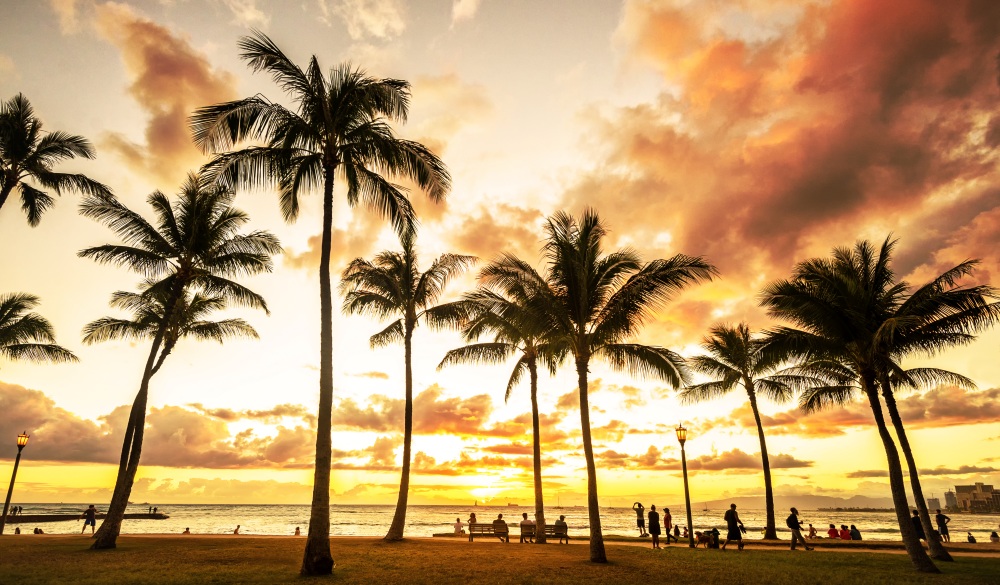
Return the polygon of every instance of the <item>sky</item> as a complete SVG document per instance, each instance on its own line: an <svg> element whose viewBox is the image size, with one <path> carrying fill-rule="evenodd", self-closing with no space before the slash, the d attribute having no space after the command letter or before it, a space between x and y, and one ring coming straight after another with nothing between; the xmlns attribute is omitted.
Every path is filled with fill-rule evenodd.
<svg viewBox="0 0 1000 585"><path fill-rule="evenodd" d="M795 263L865 239L899 238L894 269L916 286L969 257L983 260L974 281L1000 286L1000 3L984 0L663 1L393 0L169 0L123 3L84 0L6 3L0 29L0 99L24 93L47 128L86 136L98 156L61 165L109 185L124 203L149 216L144 197L157 189L171 195L207 159L192 144L185 120L198 107L256 94L289 104L267 75L254 75L238 57L237 40L256 27L301 65L314 54L325 69L348 62L377 77L405 79L413 85L410 117L397 131L432 148L449 166L454 188L442 205L411 194L420 219L418 245L423 267L445 251L475 255L485 262L505 251L537 263L546 216L594 207L609 226L608 249L632 246L646 259L700 254L719 268L720 278L687 290L656 314L635 340L694 356L712 324L746 322L756 331L775 324L757 304L764 284L788 276ZM267 299L270 313L230 309L256 327L261 339L206 343L182 341L152 382L144 446L133 502L309 503L319 365L319 196L307 196L297 223L283 222L274 192L239 192L235 204L251 214L250 228L273 231L285 247L273 271L246 282ZM80 330L91 320L115 313L106 303L115 290L136 290L138 276L76 256L79 249L114 241L109 229L77 214L78 195L67 194L31 229L13 198L0 212L0 293L31 292L79 364L0 363L0 441L0 478L11 469L16 434L28 430L14 501L100 502L110 498L127 413L140 381L148 343L82 344ZM620 374L597 362L591 366L591 415L602 505L627 506L637 499L677 503L683 496L675 425L691 429L687 447L693 501L763 494L758 437L744 392L697 405L682 405L665 383ZM459 334L418 329L414 337L415 450L411 504L532 503L530 406L527 387L517 387L505 403L504 392L511 365L435 368L446 351L463 344ZM333 504L395 503L402 452L403 352L399 346L370 350L368 340L384 323L335 314ZM977 391L941 386L905 396L899 401L928 496L977 480L1000 485L1000 331L990 330L969 346L905 362L949 368L975 380ZM794 405L761 402L776 495L889 496L884 456L867 403L804 416ZM569 365L539 381L545 497L564 505L584 505L586 488L575 372ZM365 209L349 209L338 189L332 270L338 275L351 259L399 247L386 222ZM447 301L475 285L474 271L450 284Z"/></svg>

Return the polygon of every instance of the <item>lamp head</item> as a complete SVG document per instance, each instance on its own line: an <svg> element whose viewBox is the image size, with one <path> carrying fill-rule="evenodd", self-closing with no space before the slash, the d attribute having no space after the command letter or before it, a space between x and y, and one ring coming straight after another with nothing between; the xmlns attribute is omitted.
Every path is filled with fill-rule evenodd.
<svg viewBox="0 0 1000 585"><path fill-rule="evenodd" d="M682 426L684 425L679 425L676 429L676 435L679 442L683 447L687 439L687 429Z"/></svg>
<svg viewBox="0 0 1000 585"><path fill-rule="evenodd" d="M17 436L17 445L19 449L23 448L28 442L29 436L26 431Z"/></svg>

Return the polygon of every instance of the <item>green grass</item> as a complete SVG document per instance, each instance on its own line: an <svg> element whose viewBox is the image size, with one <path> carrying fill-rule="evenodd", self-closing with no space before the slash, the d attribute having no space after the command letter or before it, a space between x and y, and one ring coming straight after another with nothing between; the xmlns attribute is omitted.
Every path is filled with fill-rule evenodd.
<svg viewBox="0 0 1000 585"><path fill-rule="evenodd" d="M0 582L21 584L76 583L165 583L188 584L217 583L295 583L320 581L339 584L396 583L433 584L470 582L497 584L559 583L617 585L661 583L711 585L754 583L807 585L858 584L1000 584L1000 557L958 557L958 562L940 565L944 575L923 575L915 572L904 554L771 550L719 551L672 546L664 551L635 546L608 544L608 565L590 564L586 544L538 546L500 543L485 539L471 544L466 541L421 539L388 544L376 539L333 539L333 552L338 565L333 578L305 579L297 575L305 539L286 537L120 537L118 550L90 552L88 537L20 535L0 537Z"/></svg>

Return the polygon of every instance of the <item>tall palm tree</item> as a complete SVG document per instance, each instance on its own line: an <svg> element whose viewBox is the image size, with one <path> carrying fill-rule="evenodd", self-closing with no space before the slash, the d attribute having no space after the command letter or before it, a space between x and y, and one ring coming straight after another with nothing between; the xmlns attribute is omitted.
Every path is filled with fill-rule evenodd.
<svg viewBox="0 0 1000 585"><path fill-rule="evenodd" d="M272 255L281 252L280 242L271 234L262 230L241 235L240 230L250 219L246 214L232 206L234 192L197 175L190 175L173 203L163 193L155 192L147 198L156 218L155 225L111 197L89 197L81 204L81 213L108 226L124 242L87 248L79 252L79 256L124 267L142 274L148 280L143 294L151 307L159 303L162 309L143 372L138 393L133 403L126 429L115 488L106 518L97 533L93 549L114 548L138 466L141 453L149 384L154 371L183 329L180 321L189 311L188 294L222 299L227 303L268 310L264 298L232 279L272 271ZM112 329L103 330L98 327L94 336L108 335Z"/></svg>
<svg viewBox="0 0 1000 585"><path fill-rule="evenodd" d="M601 357L613 368L644 376L655 376L675 388L690 381L684 358L667 348L629 343L655 311L687 286L711 279L718 271L701 258L680 255L643 264L635 251L628 248L604 254L602 244L606 229L595 211L587 209L579 220L560 211L546 221L543 253L547 266L543 278L522 262L508 262L496 267L490 278L500 282L517 284L527 288L538 315L544 315L546 330L551 332L550 342L565 346L573 356L577 372L583 444L588 476L588 508L590 532L590 561L607 563L600 518L595 461L592 446L589 413L588 375L591 358Z"/></svg>
<svg viewBox="0 0 1000 585"><path fill-rule="evenodd" d="M210 314L226 308L226 299L221 296L211 296L198 292L186 292L172 307L173 317L166 327L160 353L150 375L155 375L182 337L192 337L199 340L211 340L221 344L228 338L236 337L258 339L257 331L244 320L238 318L215 321L205 320ZM154 340L169 306L167 291L161 289L151 294L118 291L113 294L109 304L114 308L132 312L132 319L102 317L87 324L83 329L85 345L114 340ZM148 289L156 283L148 280L142 288Z"/></svg>
<svg viewBox="0 0 1000 585"><path fill-rule="evenodd" d="M537 397L538 387L538 367L540 362L553 374L566 356L566 347L548 342L544 317L536 315L529 289L518 282L492 281L490 275L496 271L504 272L504 264L527 265L511 255L503 255L494 263L484 268L480 275L481 287L463 296L462 309L467 312L463 335L468 345L448 351L438 366L466 363L501 364L518 355L506 387L505 401L509 401L512 391L527 372L529 378L532 415L533 449L533 470L536 528L535 543L545 544L545 522L541 470L540 423ZM484 336L492 336L493 342L471 343ZM536 273L531 276L536 282L542 279Z"/></svg>
<svg viewBox="0 0 1000 585"><path fill-rule="evenodd" d="M420 273L413 233L408 231L401 236L402 252L382 252L371 261L361 258L354 259L343 273L340 288L345 294L342 308L346 313L370 315L379 319L396 318L390 325L370 338L371 347L382 347L401 341L404 346L405 380L404 445L401 479L396 510L385 541L397 541L403 539L408 495L411 455L413 406L412 387L412 337L414 329L421 322L434 329L458 325L465 312L455 303L436 305L449 281L466 270L475 261L475 257L455 254L443 254L435 259L428 270Z"/></svg>
<svg viewBox="0 0 1000 585"><path fill-rule="evenodd" d="M95 154L92 146L85 138L59 131L45 133L28 99L19 93L0 105L0 209L16 187L20 192L21 206L31 226L37 226L43 213L54 204L54 198L42 189L53 189L58 196L64 191L76 191L86 195L111 195L108 187L81 174L59 173L52 170L53 164L78 157L93 159ZM28 178L37 183L41 189L29 183Z"/></svg>
<svg viewBox="0 0 1000 585"><path fill-rule="evenodd" d="M769 461L763 428L756 399L760 395L776 402L785 402L792 398L797 389L823 384L823 380L801 374L799 370L780 369L785 360L781 353L768 351L767 340L753 337L747 324L740 323L734 327L729 325L715 325L701 346L710 354L693 357L688 361L693 369L712 377L711 381L687 387L680 395L682 402L689 404L713 399L723 396L741 386L747 394L756 424L760 445L765 487L766 519L764 539L777 539L772 485Z"/></svg>
<svg viewBox="0 0 1000 585"><path fill-rule="evenodd" d="M56 344L54 330L49 321L37 313L32 312L39 304L38 296L22 293L11 293L0 296L0 356L13 360L64 362L77 361L77 357L70 351Z"/></svg>
<svg viewBox="0 0 1000 585"><path fill-rule="evenodd" d="M345 63L325 77L314 55L305 71L296 65L265 35L256 31L239 41L242 56L253 70L267 72L297 105L294 112L259 95L199 109L190 120L195 143L205 151L220 153L207 169L226 184L265 187L277 182L282 213L288 222L297 219L300 194L322 186L323 202L321 253L319 270L321 319L319 401L315 470L309 530L301 572L308 575L331 574L334 565L329 542L330 511L329 493L332 452L331 429L333 390L332 365L332 300L330 268L334 182L338 177L346 183L348 205L364 204L390 220L399 234L412 228L415 218L404 188L386 180L385 175L409 178L433 201L442 202L450 188L450 177L442 161L420 143L397 138L388 123L406 121L410 96L408 81L373 78ZM231 152L223 152L247 142L262 144Z"/></svg>
<svg viewBox="0 0 1000 585"><path fill-rule="evenodd" d="M898 451L886 424L879 395L878 376L885 364L884 344L893 326L886 323L905 296L906 284L896 282L890 263L894 242L887 239L877 251L868 241L860 241L852 248L836 248L832 258L816 258L799 263L794 270L792 279L774 282L765 287L760 300L771 316L789 321L800 328L780 327L772 329L769 334L772 343L807 360L824 360L843 366L847 374L837 385L804 393L801 399L808 404L813 394L833 396L856 385L868 399L886 455L890 487L901 535L909 557L918 571L935 573L939 571L921 545L911 522Z"/></svg>

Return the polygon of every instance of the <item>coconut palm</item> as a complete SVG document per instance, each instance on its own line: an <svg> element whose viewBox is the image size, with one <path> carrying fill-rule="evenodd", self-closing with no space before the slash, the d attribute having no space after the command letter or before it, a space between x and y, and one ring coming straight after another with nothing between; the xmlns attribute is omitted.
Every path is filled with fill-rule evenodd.
<svg viewBox="0 0 1000 585"><path fill-rule="evenodd" d="M89 141L82 137L59 131L46 133L27 98L20 93L0 105L0 209L16 187L20 193L21 206L31 226L37 226L43 213L54 204L54 198L43 189L51 189L59 196L65 191L74 191L87 195L111 195L108 187L81 174L59 173L52 170L53 164L79 157L93 159L95 152ZM29 179L42 188L30 184Z"/></svg>
<svg viewBox="0 0 1000 585"><path fill-rule="evenodd" d="M475 262L475 257L455 254L443 254L435 259L428 270L420 273L413 233L408 231L401 236L402 252L382 252L371 261L361 258L354 259L343 273L340 288L345 294L342 308L346 313L368 315L381 320L395 318L390 325L369 339L373 349L401 341L404 346L405 379L404 444L400 489L395 514L384 540L395 541L403 538L408 494L411 454L413 406L412 391L412 337L414 329L421 321L433 329L454 326L461 322L464 312L461 307L452 303L435 306L449 281Z"/></svg>
<svg viewBox="0 0 1000 585"><path fill-rule="evenodd" d="M587 209L579 220L564 212L558 212L546 221L543 253L547 265L543 278L522 262L510 262L496 268L489 277L495 281L524 287L531 296L536 314L543 316L550 343L564 345L573 356L577 372L583 444L588 476L588 508L590 532L590 561L607 563L600 518L595 461L592 446L589 413L588 375L591 358L602 357L612 368L643 376L656 376L675 388L689 382L689 373L682 357L669 349L629 342L658 308L687 286L710 279L716 274L716 269L701 258L678 255L668 259L659 259L643 264L635 251L628 248L604 254L602 244L606 229L595 211Z"/></svg>
<svg viewBox="0 0 1000 585"><path fill-rule="evenodd" d="M181 338L190 337L200 340L211 340L221 344L228 338L236 337L258 339L257 331L243 319L205 320L209 315L226 308L226 299L221 296L209 296L202 293L186 291L183 297L173 305L173 316L166 328L161 350L150 374L155 375ZM85 345L114 340L153 340L159 330L169 303L166 293L161 289L152 294L119 291L113 294L109 304L114 308L132 312L133 318L102 317L86 325L83 331ZM146 281L143 288L147 290L156 282Z"/></svg>
<svg viewBox="0 0 1000 585"><path fill-rule="evenodd" d="M130 269L146 276L147 282L144 292L146 309L155 312L157 303L161 309L137 395L130 411L114 493L105 519L97 533L93 548L114 548L140 459L149 384L155 369L162 360L161 356L184 331L181 319L190 314L190 304L199 296L219 299L225 303L267 310L265 299L233 279L271 271L273 267L271 257L281 251L280 243L269 232L257 231L241 235L238 231L250 220L246 214L232 206L233 192L197 175L190 175L173 203L159 191L146 198L156 217L155 225L111 197L88 197L81 206L81 214L108 226L124 243L85 248L78 255ZM109 329L95 328L94 339L111 334L115 326L108 322ZM147 329L143 336L148 336L148 323L139 327Z"/></svg>
<svg viewBox="0 0 1000 585"><path fill-rule="evenodd" d="M437 368L462 363L501 364L518 355L506 387L505 401L509 401L512 392L526 372L529 378L532 415L534 492L536 513L536 543L545 544L545 523L541 471L540 426L537 396L539 362L553 374L566 355L565 347L548 342L544 317L535 314L529 289L517 282L492 281L490 275L496 271L505 272L504 264L525 266L525 271L534 271L514 256L504 254L494 263L484 268L480 275L481 287L463 296L462 309L467 312L463 335L468 345L448 351ZM493 342L471 343L484 336L492 336ZM542 279L536 273L531 276L536 282Z"/></svg>
<svg viewBox="0 0 1000 585"><path fill-rule="evenodd" d="M298 217L300 195L321 187L323 195L322 237L319 272L321 321L319 399L316 455L311 516L301 572L310 575L331 573L334 565L329 542L330 511L329 506L330 469L332 456L331 429L333 383L332 372L332 300L330 268L334 182L338 177L345 182L348 205L362 204L389 219L400 234L411 228L415 220L405 189L384 178L397 175L413 181L434 202L442 201L450 188L450 178L442 162L423 145L396 137L388 123L406 120L410 97L409 84L403 80L373 78L345 63L325 77L314 55L305 71L293 63L266 35L257 31L239 41L242 56L253 70L267 72L296 104L294 112L259 95L199 109L190 120L195 143L206 151L220 153L207 169L226 184L266 187L277 182L281 211L288 222ZM224 152L244 143L257 143L241 150Z"/></svg>
<svg viewBox="0 0 1000 585"><path fill-rule="evenodd" d="M735 326L715 325L701 346L710 354L690 358L689 363L693 369L714 378L710 381L687 387L680 395L682 402L689 404L713 399L726 395L741 385L747 394L758 432L765 486L766 520L764 539L777 539L771 473L765 438L757 403L757 396L763 396L775 402L786 402L794 396L796 390L823 384L823 380L802 374L800 370L780 369L784 361L784 356L777 352L768 351L766 340L752 337L748 324L740 323Z"/></svg>
<svg viewBox="0 0 1000 585"><path fill-rule="evenodd" d="M22 293L11 293L0 296L0 356L13 360L62 362L77 361L77 357L70 351L56 344L54 330L49 321L37 313L32 312L39 304L38 296Z"/></svg>
<svg viewBox="0 0 1000 585"><path fill-rule="evenodd" d="M816 258L799 263L794 270L792 279L774 282L765 287L761 300L771 316L789 321L798 327L776 327L769 332L770 342L807 360L824 361L842 366L847 375L836 385L804 393L802 399L807 404L816 394L821 402L857 386L868 399L886 455L890 487L899 526L908 555L919 572L940 572L921 545L909 517L907 501L898 451L886 424L879 395L878 376L885 363L885 343L892 335L892 325L888 321L905 296L906 284L896 282L890 263L894 242L887 239L878 251L868 241L860 241L852 248L836 248L832 258Z"/></svg>

